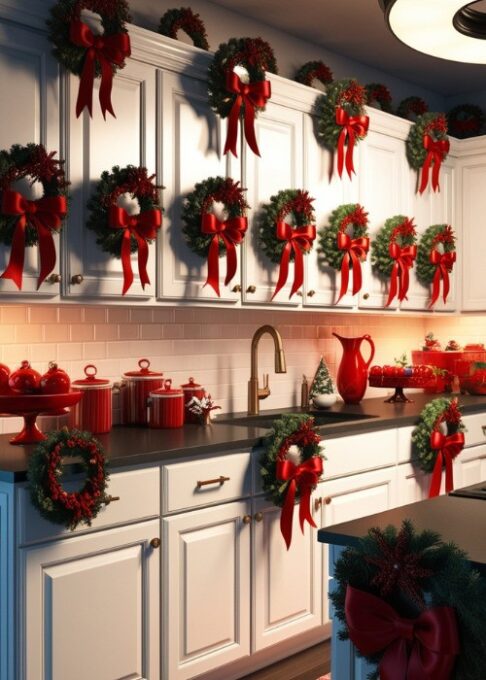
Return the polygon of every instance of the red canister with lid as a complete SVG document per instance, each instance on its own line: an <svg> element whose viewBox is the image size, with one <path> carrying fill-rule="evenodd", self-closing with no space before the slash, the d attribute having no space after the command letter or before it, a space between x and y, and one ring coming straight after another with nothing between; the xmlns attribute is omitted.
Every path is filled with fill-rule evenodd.
<svg viewBox="0 0 486 680"><path fill-rule="evenodd" d="M112 385L109 380L96 378L97 370L94 365L90 364L84 367L84 371L86 378L74 381L72 385L74 388L83 392L82 399L71 409L69 421L71 426L81 430L86 430L95 434L100 434L110 432L112 425Z"/></svg>
<svg viewBox="0 0 486 680"><path fill-rule="evenodd" d="M172 380L169 379L164 382L164 387L155 391L150 393L149 408L149 424L151 428L179 428L183 426L184 422L184 394L182 388L171 388Z"/></svg>
<svg viewBox="0 0 486 680"><path fill-rule="evenodd" d="M163 373L149 370L150 362L148 359L140 359L138 363L140 370L124 373L124 379L122 385L122 423L128 425L147 425L148 421L148 400L150 393L162 387L164 383L163 378Z"/></svg>
<svg viewBox="0 0 486 680"><path fill-rule="evenodd" d="M199 424L200 420L197 414L192 413L187 407L187 405L193 397L200 399L204 398L205 391L203 387L195 382L194 378L190 376L189 382L181 386L184 394L184 423Z"/></svg>

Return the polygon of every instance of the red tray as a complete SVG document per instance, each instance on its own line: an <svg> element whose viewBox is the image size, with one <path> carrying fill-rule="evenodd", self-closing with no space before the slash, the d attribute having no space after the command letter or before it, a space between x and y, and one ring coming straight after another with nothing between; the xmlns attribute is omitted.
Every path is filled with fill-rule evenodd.
<svg viewBox="0 0 486 680"><path fill-rule="evenodd" d="M387 403L413 403L413 401L406 396L403 391L404 388L419 388L424 389L433 387L436 383L436 377L429 378L422 376L399 376L369 375L369 384L371 387L394 388L396 393L384 401Z"/></svg>

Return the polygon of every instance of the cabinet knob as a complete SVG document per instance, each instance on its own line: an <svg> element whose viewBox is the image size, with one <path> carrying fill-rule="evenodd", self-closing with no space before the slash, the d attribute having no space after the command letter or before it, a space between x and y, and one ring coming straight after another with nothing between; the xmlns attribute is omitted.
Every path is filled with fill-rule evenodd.
<svg viewBox="0 0 486 680"><path fill-rule="evenodd" d="M363 295L363 299L366 300L370 299L369 298L369 293L364 293Z"/></svg>
<svg viewBox="0 0 486 680"><path fill-rule="evenodd" d="M53 273L47 278L47 282L53 284L60 283L61 281L61 275L58 273Z"/></svg>
<svg viewBox="0 0 486 680"><path fill-rule="evenodd" d="M315 294L315 290L311 289L313 290L308 291L307 296L309 297L313 297Z"/></svg>
<svg viewBox="0 0 486 680"><path fill-rule="evenodd" d="M332 500L332 497L328 496L323 499L323 502L327 505L331 504Z"/></svg>
<svg viewBox="0 0 486 680"><path fill-rule="evenodd" d="M232 289L232 292L237 293L241 292L242 289L240 284L236 284Z"/></svg>
<svg viewBox="0 0 486 680"><path fill-rule="evenodd" d="M104 501L105 505L108 505L113 502L118 501L120 500L120 496L117 496L107 495Z"/></svg>
<svg viewBox="0 0 486 680"><path fill-rule="evenodd" d="M151 538L150 545L153 549L157 549L160 547L161 543L161 541L159 537L156 537L152 539Z"/></svg>
<svg viewBox="0 0 486 680"><path fill-rule="evenodd" d="M256 291L256 286L254 285L249 285L246 290L247 293L254 294Z"/></svg>
<svg viewBox="0 0 486 680"><path fill-rule="evenodd" d="M262 521L264 516L262 512L257 512L254 516L254 518L256 522L260 522Z"/></svg>
<svg viewBox="0 0 486 680"><path fill-rule="evenodd" d="M318 511L319 509L322 505L322 497L321 499L320 497L315 499L315 511Z"/></svg>
<svg viewBox="0 0 486 680"><path fill-rule="evenodd" d="M303 295L303 294L302 290L299 290L296 292L297 296L302 297Z"/></svg>
<svg viewBox="0 0 486 680"><path fill-rule="evenodd" d="M251 516L252 515L244 515L242 519L243 523L246 524L250 524L252 519Z"/></svg>
<svg viewBox="0 0 486 680"><path fill-rule="evenodd" d="M80 274L76 274L71 277L71 284L76 285L78 285L82 283L84 279L84 277Z"/></svg>

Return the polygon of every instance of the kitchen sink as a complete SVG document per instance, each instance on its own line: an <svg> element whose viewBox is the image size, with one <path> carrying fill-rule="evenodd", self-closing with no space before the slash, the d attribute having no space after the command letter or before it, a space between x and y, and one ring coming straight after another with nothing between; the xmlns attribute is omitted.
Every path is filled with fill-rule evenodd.
<svg viewBox="0 0 486 680"><path fill-rule="evenodd" d="M288 415L293 412L279 412L265 413L257 415L239 415L214 419L214 424L223 424L253 427L257 427L269 429L271 428L275 419L282 415ZM315 426L321 426L364 420L376 417L371 415L355 414L335 412L317 412L313 411L306 414L314 418ZM294 411L295 415L303 415L304 413L300 411Z"/></svg>

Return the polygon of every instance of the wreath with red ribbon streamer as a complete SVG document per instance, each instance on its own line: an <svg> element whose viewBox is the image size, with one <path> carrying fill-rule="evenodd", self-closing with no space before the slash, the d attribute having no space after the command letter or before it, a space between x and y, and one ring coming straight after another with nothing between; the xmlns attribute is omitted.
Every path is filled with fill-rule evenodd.
<svg viewBox="0 0 486 680"><path fill-rule="evenodd" d="M408 120L416 121L419 116L421 116L429 111L429 106L423 99L417 96L410 96L401 101L397 109L397 115Z"/></svg>
<svg viewBox="0 0 486 680"><path fill-rule="evenodd" d="M51 16L47 23L49 28L49 38L55 47L54 54L61 64L70 72L80 77L80 81L76 109L77 117L86 107L91 117L94 80L101 77L99 97L102 114L106 120L106 111L116 118L112 105L111 98L114 73L125 66L125 61L131 54L130 40L125 24L131 21L126 0L60 0L50 10ZM101 33L92 30L82 13L85 9L99 16L101 20Z"/></svg>
<svg viewBox="0 0 486 680"><path fill-rule="evenodd" d="M323 472L323 450L320 445L321 438L315 429L313 418L306 415L289 414L281 417L273 423L273 429L264 441L264 451L260 460L260 469L264 491L267 499L282 508L280 528L288 549L290 548L292 537L293 514L295 502L300 499L299 516L300 527L303 533L305 521L309 523L312 527L316 527L311 513L310 498ZM297 447L299 462L290 459L289 454L294 457L291 447Z"/></svg>
<svg viewBox="0 0 486 680"><path fill-rule="evenodd" d="M289 262L294 261L294 278L289 299L302 287L304 279L304 255L309 254L316 236L315 217L312 203L315 199L311 198L307 191L290 189L281 191L276 195L271 197L270 203L264 205L259 220L259 239L264 253L272 262L280 264L279 275L275 290L272 296L272 300L284 286L287 280L289 272ZM290 218L291 222L286 219Z"/></svg>
<svg viewBox="0 0 486 680"><path fill-rule="evenodd" d="M170 38L177 39L177 34L181 29L192 39L194 46L205 50L209 50L209 45L205 25L198 13L194 13L192 9L188 7L182 7L178 9L168 9L161 18L159 26L159 33Z"/></svg>
<svg viewBox="0 0 486 680"><path fill-rule="evenodd" d="M432 284L431 298L429 308L433 306L439 298L441 282L442 280L442 296L444 303L446 303L450 288L450 274L456 261L455 235L450 225L443 224L429 226L422 236L418 248L416 272L418 280L425 286Z"/></svg>
<svg viewBox="0 0 486 680"><path fill-rule="evenodd" d="M131 263L131 253L138 251L138 269L142 287L150 283L147 267L149 253L148 244L155 240L162 223L162 209L159 204L158 191L161 187L153 183L155 175L149 176L145 167L126 166L122 169L115 165L110 172L104 171L88 204L89 216L86 226L97 234L96 242L102 249L116 257L121 258L124 278L122 294L126 294L133 282L134 278ZM128 194L139 202L140 212L136 214L129 214L126 209L118 205L118 199L124 194Z"/></svg>
<svg viewBox="0 0 486 680"><path fill-rule="evenodd" d="M298 82L311 87L316 80L326 87L333 81L333 74L329 67L323 62L319 60L306 62L297 71L294 79Z"/></svg>
<svg viewBox="0 0 486 680"><path fill-rule="evenodd" d="M0 241L11 248L9 263L0 278L12 280L19 290L22 288L25 248L38 245L39 250L40 270L37 285L38 289L56 265L56 252L53 235L60 231L68 210L67 184L62 166L64 161L55 160L56 152L47 152L43 145L29 144L27 146L13 145L9 151L0 151ZM36 200L28 200L19 192L12 188L15 182L27 177L32 183L38 182L42 185L43 196Z"/></svg>
<svg viewBox="0 0 486 680"><path fill-rule="evenodd" d="M370 83L365 86L367 100L367 104L372 107L377 108L385 112L392 113L392 96L388 87L380 83Z"/></svg>
<svg viewBox="0 0 486 680"><path fill-rule="evenodd" d="M360 204L343 204L333 211L329 220L329 225L319 231L319 248L324 260L333 268L341 271L341 279L340 292L336 303L338 303L346 293L348 289L350 272L352 271L353 277L352 295L358 294L362 285L362 276L361 263L366 259L370 246L370 239L368 233L368 214ZM352 228L352 234L348 233Z"/></svg>
<svg viewBox="0 0 486 680"><path fill-rule="evenodd" d="M398 215L387 219L382 229L376 235L372 243L371 260L373 268L384 278L390 277L390 285L388 298L385 307L389 306L396 296L400 302L407 299L409 284L409 274L417 255L416 232L413 220L402 215Z"/></svg>
<svg viewBox="0 0 486 680"><path fill-rule="evenodd" d="M257 112L265 109L266 103L271 98L271 84L265 79L266 72L277 73L277 66L273 51L269 44L260 38L233 38L228 42L220 45L209 68L208 79L209 105L223 118L228 118L228 127L224 153L230 152L237 158L238 123L241 118L245 139L254 153L260 155L255 132L254 123ZM248 73L248 83L235 72L235 67L242 67Z"/></svg>
<svg viewBox="0 0 486 680"><path fill-rule="evenodd" d="M237 270L237 255L236 246L241 245L248 227L246 213L249 208L244 195L244 190L230 178L216 177L207 179L200 183L196 184L194 189L185 199L182 212L183 232L186 240L191 250L201 257L208 258L208 273L205 285L210 285L219 297L220 295L219 270L219 258L226 252L227 265L224 285L228 285L235 275ZM218 219L213 212L213 205L216 201L224 204L227 217L223 220Z"/></svg>
<svg viewBox="0 0 486 680"><path fill-rule="evenodd" d="M416 123L411 127L406 144L408 161L411 167L421 172L418 190L421 195L425 190L430 180L434 191L440 190L439 178L441 165L449 153L450 144L447 135L447 120L445 115L441 113L427 113L418 117Z"/></svg>

